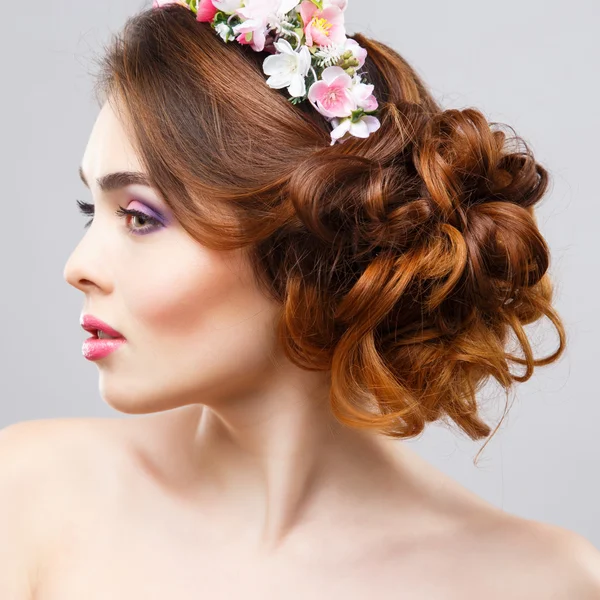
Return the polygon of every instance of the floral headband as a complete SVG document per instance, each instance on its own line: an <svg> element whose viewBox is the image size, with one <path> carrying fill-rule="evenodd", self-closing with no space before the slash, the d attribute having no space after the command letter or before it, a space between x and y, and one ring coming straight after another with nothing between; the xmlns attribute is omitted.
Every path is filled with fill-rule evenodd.
<svg viewBox="0 0 600 600"><path fill-rule="evenodd" d="M374 85L364 82L358 70L364 65L367 51L354 40L345 37L344 14L348 0L153 0L153 9L172 4L180 4L191 10L199 22L208 22L225 43L233 39L242 44L249 44L254 51L266 51L272 54L263 60L263 72L270 77L265 82L272 88L279 89L287 87L290 102L295 104L308 99L314 108L333 125L331 146L352 136L365 138L380 127L380 122L374 115L379 104L373 94Z"/></svg>

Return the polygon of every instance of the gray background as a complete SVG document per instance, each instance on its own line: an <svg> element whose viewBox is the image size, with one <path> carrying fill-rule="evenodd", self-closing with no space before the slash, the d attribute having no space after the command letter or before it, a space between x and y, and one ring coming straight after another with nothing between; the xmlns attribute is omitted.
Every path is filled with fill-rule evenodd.
<svg viewBox="0 0 600 600"><path fill-rule="evenodd" d="M597 30L600 10L596 0L568 2L540 0L398 2L394 0L350 0L346 15L348 33L359 31L388 43L412 63L445 108L476 106L492 121L508 123L530 144L538 160L551 172L552 185L538 212L539 224L553 252L552 274L556 283L556 303L570 336L568 351L560 363L538 370L530 382L516 386L510 413L474 467L473 460L483 441L476 442L438 425L430 426L419 440L408 442L424 457L487 500L515 514L573 529L600 547L600 466L598 369L600 325L598 302L600 197L597 188L600 130L598 73L600 53ZM3 84L0 99L3 228L0 243L2 275L2 318L0 427L22 420L85 416L127 418L104 403L97 389L97 366L81 357L81 343L86 336L77 323L84 296L64 282L61 270L82 235L85 218L78 214L75 199L91 200L76 173L98 108L92 94L93 57L128 16L150 5L142 0L19 2L2 0L3 33L0 39ZM501 414L505 398L490 386L481 397L487 415L496 420ZM552 345L551 329L544 324L530 329L541 350Z"/></svg>

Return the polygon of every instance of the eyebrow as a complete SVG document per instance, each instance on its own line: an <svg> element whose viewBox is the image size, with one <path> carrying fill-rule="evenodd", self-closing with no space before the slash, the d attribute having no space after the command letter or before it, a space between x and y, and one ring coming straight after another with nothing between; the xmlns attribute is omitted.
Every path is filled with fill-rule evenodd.
<svg viewBox="0 0 600 600"><path fill-rule="evenodd" d="M107 192L117 190L127 186L135 184L139 185L152 186L149 179L143 172L127 171L116 172L110 173L101 177L96 180L99 187L102 191ZM79 168L79 176L86 187L90 187L81 166Z"/></svg>

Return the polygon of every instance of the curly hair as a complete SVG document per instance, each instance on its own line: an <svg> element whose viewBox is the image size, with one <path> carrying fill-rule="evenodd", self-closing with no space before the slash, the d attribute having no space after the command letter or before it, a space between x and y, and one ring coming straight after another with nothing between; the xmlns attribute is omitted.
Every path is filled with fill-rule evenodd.
<svg viewBox="0 0 600 600"><path fill-rule="evenodd" d="M551 303L548 247L534 220L533 208L547 190L548 173L534 158L523 138L507 135L475 108L442 110L411 66L393 48L357 33L351 37L369 52L363 69L379 100L381 128L369 137L330 146L330 124L306 102L293 105L282 92L267 87L261 65L265 55L240 44L227 44L183 6L173 5L160 11L146 10L131 17L106 48L95 88L105 98L116 99L129 118L123 120L152 182L187 232L202 244L216 250L245 249L260 287L283 307L276 333L287 359L306 370L331 370L330 406L337 420L351 427L376 430L394 438L418 436L428 422L450 419L473 440L489 436L492 428L480 417L475 394L491 376L508 392L513 382L529 379L535 367L555 361L564 349L566 333ZM524 326L546 316L558 331L558 347L551 355L536 359ZM506 351L511 335L521 348L516 354Z"/></svg>

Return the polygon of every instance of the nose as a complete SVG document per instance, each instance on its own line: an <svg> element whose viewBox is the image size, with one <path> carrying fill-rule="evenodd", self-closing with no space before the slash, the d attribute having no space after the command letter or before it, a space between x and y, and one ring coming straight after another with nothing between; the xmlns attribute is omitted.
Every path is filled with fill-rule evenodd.
<svg viewBox="0 0 600 600"><path fill-rule="evenodd" d="M94 288L99 288L106 292L110 290L111 285L108 270L108 254L93 234L93 224L90 230L84 236L68 258L63 271L63 276L67 283L85 293L90 291Z"/></svg>

